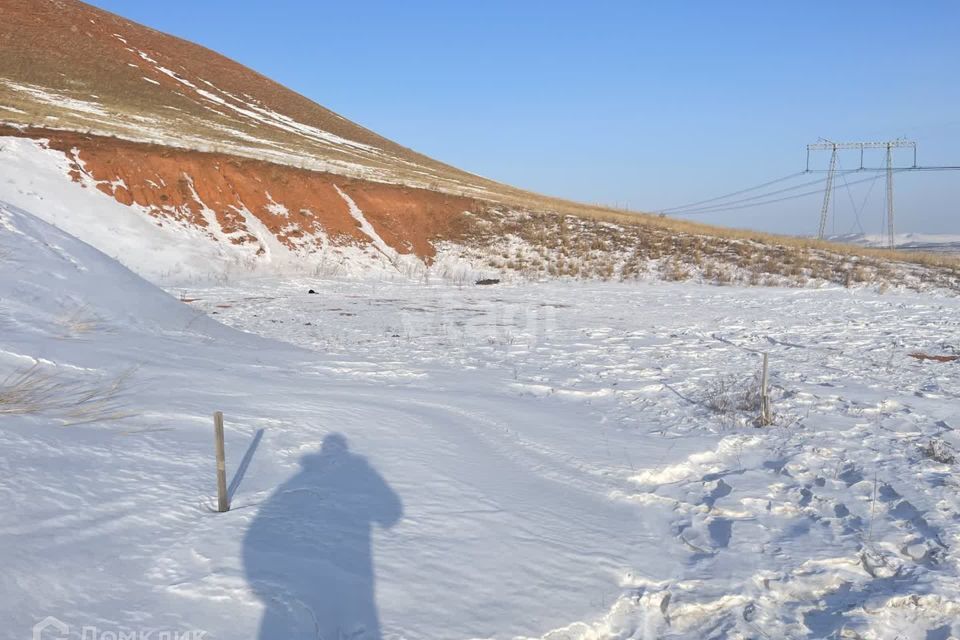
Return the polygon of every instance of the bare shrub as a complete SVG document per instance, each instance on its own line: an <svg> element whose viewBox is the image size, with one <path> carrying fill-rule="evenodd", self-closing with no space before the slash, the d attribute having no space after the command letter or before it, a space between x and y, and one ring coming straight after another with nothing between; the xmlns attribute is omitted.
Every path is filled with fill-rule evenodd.
<svg viewBox="0 0 960 640"><path fill-rule="evenodd" d="M713 411L722 415L737 411L744 412L754 412L759 411L761 404L758 376L751 376L747 381L732 375L728 375L719 378L712 382L702 396L701 404Z"/></svg>
<svg viewBox="0 0 960 640"><path fill-rule="evenodd" d="M615 269L614 264L609 261L601 261L596 267L595 271L602 280L609 280L613 277Z"/></svg>
<svg viewBox="0 0 960 640"><path fill-rule="evenodd" d="M734 275L731 269L724 267L719 267L713 280L718 284L723 285L731 284L734 279Z"/></svg>
<svg viewBox="0 0 960 640"><path fill-rule="evenodd" d="M622 266L620 276L621 280L635 279L640 277L640 275L646 271L646 262L644 258L640 253L639 250L635 250L633 254L629 256Z"/></svg>
<svg viewBox="0 0 960 640"><path fill-rule="evenodd" d="M661 276L664 280L671 281L684 281L689 279L691 275L690 271L683 265L679 262L672 259L664 265L661 270Z"/></svg>
<svg viewBox="0 0 960 640"><path fill-rule="evenodd" d="M931 438L926 444L920 447L920 451L923 456L943 464L953 464L956 460L956 456L948 443L939 438Z"/></svg>

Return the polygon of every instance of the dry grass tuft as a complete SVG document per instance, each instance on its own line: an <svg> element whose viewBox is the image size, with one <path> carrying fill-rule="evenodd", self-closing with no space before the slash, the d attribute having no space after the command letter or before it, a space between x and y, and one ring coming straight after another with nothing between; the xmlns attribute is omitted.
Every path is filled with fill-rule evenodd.
<svg viewBox="0 0 960 640"><path fill-rule="evenodd" d="M64 313L55 320L57 324L62 330L62 338L75 338L95 331L101 328L103 322L86 306L83 306Z"/></svg>
<svg viewBox="0 0 960 640"><path fill-rule="evenodd" d="M123 409L122 392L135 370L130 369L112 378L73 379L56 372L50 372L36 364L28 368L16 370L0 382L0 415L16 415L45 414L55 416L66 424L78 424L119 419L133 415Z"/></svg>
<svg viewBox="0 0 960 640"><path fill-rule="evenodd" d="M760 410L761 402L759 389L760 383L759 376L754 376L746 380L739 379L735 376L723 376L714 381L706 390L701 400L701 404L713 411L722 415L734 412L756 412Z"/></svg>

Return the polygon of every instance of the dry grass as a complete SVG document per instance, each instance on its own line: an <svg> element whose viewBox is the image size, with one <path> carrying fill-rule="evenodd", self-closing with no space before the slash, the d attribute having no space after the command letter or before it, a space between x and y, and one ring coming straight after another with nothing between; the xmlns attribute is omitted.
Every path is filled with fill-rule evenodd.
<svg viewBox="0 0 960 640"><path fill-rule="evenodd" d="M755 376L745 380L739 379L735 376L723 376L714 381L703 394L701 404L711 410L722 415L734 412L758 412L761 407L761 399L759 389L759 376Z"/></svg>
<svg viewBox="0 0 960 640"><path fill-rule="evenodd" d="M693 237L700 236L765 245L776 245L804 251L822 251L841 256L870 258L878 261L917 264L925 267L955 269L960 274L960 258L942 254L871 248L830 242L816 239L774 234L750 230L715 226L677 218L666 217L639 211L624 211L543 196L501 185L508 189L502 201L490 204L503 204L533 213L560 214L561 219L571 216L586 220L611 223L619 226L671 232L683 237ZM546 227L540 227L541 236L546 233Z"/></svg>
<svg viewBox="0 0 960 640"><path fill-rule="evenodd" d="M114 420L132 415L123 408L122 392L135 370L128 370L112 378L74 379L57 372L47 371L38 364L28 368L16 370L0 382L0 415L17 415L42 414L54 416L67 424L76 424Z"/></svg>
<svg viewBox="0 0 960 640"><path fill-rule="evenodd" d="M493 255L508 239L514 248L490 266L533 276L576 277L629 280L655 273L661 280L680 281L691 279L720 285L731 284L789 286L804 286L810 282L829 282L845 286L901 286L914 288L935 287L960 290L960 261L940 255L933 256L874 250L856 250L852 247L763 234L737 234L727 230L715 235L690 232L689 228L662 223L652 224L634 216L627 225L604 219L488 206L469 214L459 243Z"/></svg>
<svg viewBox="0 0 960 640"><path fill-rule="evenodd" d="M56 323L62 331L61 337L66 338L76 338L92 332L102 328L102 320L97 316L85 305L66 312L62 314L56 319Z"/></svg>
<svg viewBox="0 0 960 640"><path fill-rule="evenodd" d="M742 265L744 257L755 261L757 254L775 247L774 258L786 257L795 268L786 274L769 266L760 268L760 272L788 276L794 281L803 275L848 285L870 281L871 271L883 281L882 270L886 264L912 264L960 277L960 258L942 254L877 249L733 228L721 227L640 212L630 212L549 197L473 176L439 163L432 163L428 173L443 174L425 184L420 169L410 169L408 164L379 160L369 166L376 170L366 180L417 185L475 199L477 203L472 227L466 235L480 237L495 232L520 236L533 246L561 249L568 256L582 256L588 253L607 254L623 249L625 242L640 242L649 249L644 254L657 253L653 246L657 241L672 253L679 252L696 260L717 256L716 247L723 247L722 262ZM813 273L802 274L802 266L813 254L847 259L841 274L828 274L822 266ZM42 137L47 130L40 128L23 131L0 125L2 134ZM31 112L29 119L34 120L51 110L61 112L51 105L24 104ZM301 150L305 162L313 158L333 158L333 150ZM543 271L570 275L571 267L562 268L546 264ZM201 137L211 135L212 151L219 150L216 135L198 130L193 133ZM501 214L508 210L525 212L511 222ZM848 274L852 261L863 261L864 269ZM57 126L70 130L80 129L64 119ZM510 269L520 271L530 268L528 264L514 265ZM238 150L225 147L218 152L238 154ZM482 231L479 221L496 223ZM95 135L90 138L109 138L109 135ZM188 133L180 124L179 133ZM164 147L156 146L157 152L161 154ZM0 98L6 97L0 86Z"/></svg>

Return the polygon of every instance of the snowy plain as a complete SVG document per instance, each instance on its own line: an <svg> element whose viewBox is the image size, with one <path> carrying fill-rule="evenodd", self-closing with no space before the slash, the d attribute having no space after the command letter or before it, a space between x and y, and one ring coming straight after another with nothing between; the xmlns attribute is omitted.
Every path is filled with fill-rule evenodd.
<svg viewBox="0 0 960 640"><path fill-rule="evenodd" d="M328 280L289 276L232 278L215 285L156 288L102 253L10 203L0 206L0 375L40 373L55 389L92 398L79 410L43 398L17 412L0 403L0 492L5 506L0 528L0 637L23 639L44 616L57 616L77 639L86 627L113 634L203 631L206 638L529 638L594 640L668 638L947 638L960 635L960 496L955 464L925 454L960 451L960 364L914 360L910 352L960 353L960 299L946 295L861 290L714 287L694 284L549 282L481 287L366 279ZM225 412L233 509L216 514L211 412ZM760 351L770 355L775 425L757 429L749 391L755 387Z"/></svg>

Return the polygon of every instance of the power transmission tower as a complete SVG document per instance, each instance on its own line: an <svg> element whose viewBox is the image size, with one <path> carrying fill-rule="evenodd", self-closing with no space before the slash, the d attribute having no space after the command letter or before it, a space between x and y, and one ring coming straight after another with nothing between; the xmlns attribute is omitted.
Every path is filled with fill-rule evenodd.
<svg viewBox="0 0 960 640"><path fill-rule="evenodd" d="M913 164L911 168L916 168L916 143L903 139L880 142L849 142L839 143L821 139L820 142L807 145L807 161L806 170L810 171L810 151L831 150L831 158L828 171L818 233L819 240L824 238L829 203L833 187L833 181L837 164L837 155L839 150L860 150L860 161L859 170L864 170L864 149L886 149L886 189L887 243L890 248L895 248L894 223L893 187L893 175L895 168L893 164L893 149L900 148L909 148L913 150Z"/></svg>
<svg viewBox="0 0 960 640"><path fill-rule="evenodd" d="M832 150L830 162L828 170L823 202L821 212L818 235L818 239L823 239L825 234L829 204L833 188L833 183L837 160L837 149L835 145Z"/></svg>
<svg viewBox="0 0 960 640"><path fill-rule="evenodd" d="M887 216L888 247L893 250L896 246L894 230L894 214L893 191L893 161L892 146L888 145L886 149L886 194Z"/></svg>

